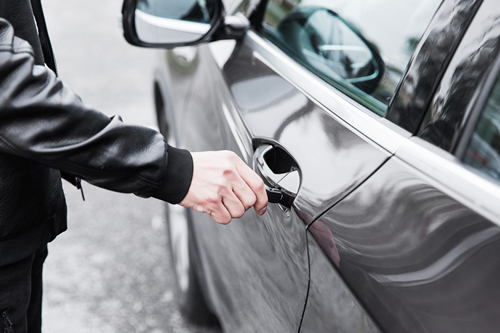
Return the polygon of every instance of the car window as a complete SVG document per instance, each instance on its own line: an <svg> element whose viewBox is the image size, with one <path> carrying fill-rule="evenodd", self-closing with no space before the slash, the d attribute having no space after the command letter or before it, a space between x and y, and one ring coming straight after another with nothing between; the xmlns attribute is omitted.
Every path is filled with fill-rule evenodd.
<svg viewBox="0 0 500 333"><path fill-rule="evenodd" d="M442 0L383 0L377 1L355 0L269 0L264 14L263 32L268 38L301 64L326 81L379 114L383 115L402 78L412 55L424 31Z"/></svg>
<svg viewBox="0 0 500 333"><path fill-rule="evenodd" d="M466 151L464 161L480 171L490 176L500 180L500 78L495 85L479 120L476 126L468 147Z"/></svg>

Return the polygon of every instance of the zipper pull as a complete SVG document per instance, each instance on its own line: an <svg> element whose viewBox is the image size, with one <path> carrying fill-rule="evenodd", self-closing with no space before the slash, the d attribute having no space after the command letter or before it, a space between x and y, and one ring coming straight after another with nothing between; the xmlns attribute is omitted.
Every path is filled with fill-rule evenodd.
<svg viewBox="0 0 500 333"><path fill-rule="evenodd" d="M75 177L76 182L76 186L80 191L82 196L82 200L85 201L85 197L82 184L81 179L79 177Z"/></svg>

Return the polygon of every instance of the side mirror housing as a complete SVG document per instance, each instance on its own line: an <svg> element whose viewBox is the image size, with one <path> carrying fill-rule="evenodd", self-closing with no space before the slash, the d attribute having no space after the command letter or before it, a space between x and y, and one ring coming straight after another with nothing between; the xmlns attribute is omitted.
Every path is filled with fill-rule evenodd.
<svg viewBox="0 0 500 333"><path fill-rule="evenodd" d="M221 0L124 0L122 9L124 34L127 41L135 46L162 48L171 48L192 45L222 39L229 39L241 37L246 31L249 25L248 20L242 15L225 17L223 5Z"/></svg>

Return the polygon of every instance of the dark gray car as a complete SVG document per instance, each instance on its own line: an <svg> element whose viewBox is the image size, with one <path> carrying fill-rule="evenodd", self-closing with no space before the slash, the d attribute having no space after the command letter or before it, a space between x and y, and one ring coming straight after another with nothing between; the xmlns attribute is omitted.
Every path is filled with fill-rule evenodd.
<svg viewBox="0 0 500 333"><path fill-rule="evenodd" d="M500 106L499 59L500 6L497 0L376 0L270 0L266 1L170 0L126 0L124 4L124 26L126 39L138 46L170 48L162 54L154 85L159 127L170 142L193 151L232 149L262 176L275 202L261 218L251 211L227 226L215 225L207 216L175 207L168 207L170 248L176 275L180 308L189 319L205 323L218 322L226 332L498 332L500 328L500 186Z"/></svg>

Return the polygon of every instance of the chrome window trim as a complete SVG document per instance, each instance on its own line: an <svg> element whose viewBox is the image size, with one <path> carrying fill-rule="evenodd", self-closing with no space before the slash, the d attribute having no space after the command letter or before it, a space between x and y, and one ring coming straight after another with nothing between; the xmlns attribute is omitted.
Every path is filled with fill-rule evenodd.
<svg viewBox="0 0 500 333"><path fill-rule="evenodd" d="M253 30L249 30L244 41L255 53L256 57L289 82L309 98L317 103L326 112L335 117L367 142L374 143L392 154L398 149L404 139L410 137L411 133L391 123L336 89L295 61L274 44L261 36Z"/></svg>
<svg viewBox="0 0 500 333"><path fill-rule="evenodd" d="M456 137L456 143L452 150L457 157L459 159L463 161L467 151L471 143L472 138L475 132L477 125L484 113L491 96L493 89L500 79L500 54L497 54L496 58L493 62L492 67L484 80L478 84L475 96L475 103L469 106L465 112L462 121L461 131Z"/></svg>
<svg viewBox="0 0 500 333"><path fill-rule="evenodd" d="M439 190L493 222L500 227L500 184L479 172L478 170L468 166L462 162L453 155L438 147L418 137L414 137L406 139L404 143L396 153L394 157L431 179L431 183Z"/></svg>

